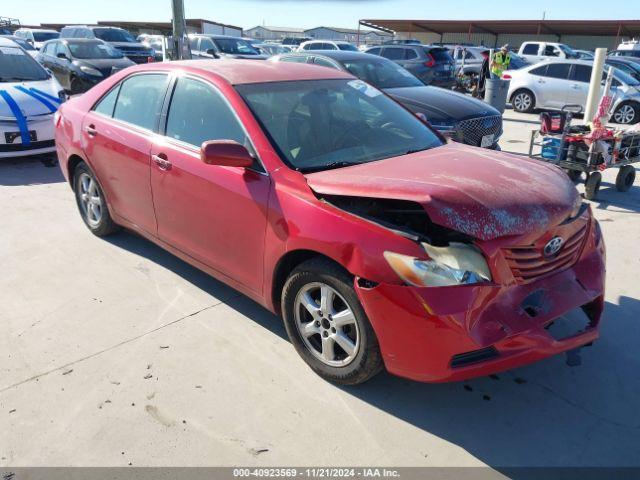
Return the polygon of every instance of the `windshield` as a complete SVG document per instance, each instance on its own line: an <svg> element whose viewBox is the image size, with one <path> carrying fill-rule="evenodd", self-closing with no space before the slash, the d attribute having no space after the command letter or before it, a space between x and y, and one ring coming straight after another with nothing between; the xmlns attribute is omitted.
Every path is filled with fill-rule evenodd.
<svg viewBox="0 0 640 480"><path fill-rule="evenodd" d="M640 81L639 81L627 73L623 71L618 68L615 68L614 73L615 78L627 85L636 87L636 86L640 85ZM603 74L603 78L606 78L607 72L606 74L606 70Z"/></svg>
<svg viewBox="0 0 640 480"><path fill-rule="evenodd" d="M264 83L240 85L235 87L245 100L274 146L280 153L284 161L292 168L305 172L316 171L369 162L432 148L442 144L438 136L415 116L373 87L360 80L339 79Z"/></svg>
<svg viewBox="0 0 640 480"><path fill-rule="evenodd" d="M579 58L579 55L569 47L565 45L561 44L557 45L565 54L567 58Z"/></svg>
<svg viewBox="0 0 640 480"><path fill-rule="evenodd" d="M30 55L18 47L0 47L0 82L35 81L48 79L49 76L42 66L35 61Z"/></svg>
<svg viewBox="0 0 640 480"><path fill-rule="evenodd" d="M117 59L125 57L122 53L109 45L101 42L75 42L69 41L68 46L71 52L73 58L80 59Z"/></svg>
<svg viewBox="0 0 640 480"><path fill-rule="evenodd" d="M425 85L413 75L402 67L391 61L374 57L373 59L365 58L360 58L352 60L345 60L342 63L347 70L355 76L371 84L380 89L421 86Z"/></svg>
<svg viewBox="0 0 640 480"><path fill-rule="evenodd" d="M131 34L125 30L113 28L94 28L93 31L96 37L104 41L111 42L120 42L135 43L136 41Z"/></svg>
<svg viewBox="0 0 640 480"><path fill-rule="evenodd" d="M216 45L221 52L228 54L257 55L260 54L247 42L245 40L232 38L215 38L213 40Z"/></svg>
<svg viewBox="0 0 640 480"><path fill-rule="evenodd" d="M33 35L35 42L44 42L50 40L59 38L60 33L56 32L41 32L35 31L34 30Z"/></svg>
<svg viewBox="0 0 640 480"><path fill-rule="evenodd" d="M34 51L35 49L34 47L23 39L16 37L11 37L10 39L24 49L28 51Z"/></svg>
<svg viewBox="0 0 640 480"><path fill-rule="evenodd" d="M528 65L528 64L523 58L512 52L510 52L509 55L510 58L509 69L518 69L523 68L523 67Z"/></svg>
<svg viewBox="0 0 640 480"><path fill-rule="evenodd" d="M357 47L354 46L354 45L347 43L338 43L337 45L340 50L347 51L358 51Z"/></svg>

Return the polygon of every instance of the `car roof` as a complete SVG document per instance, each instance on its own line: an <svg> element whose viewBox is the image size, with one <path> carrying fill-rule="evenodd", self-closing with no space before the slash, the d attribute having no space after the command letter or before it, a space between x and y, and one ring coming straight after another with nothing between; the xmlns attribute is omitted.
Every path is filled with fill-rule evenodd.
<svg viewBox="0 0 640 480"><path fill-rule="evenodd" d="M0 47L7 47L22 48L10 38L6 37L0 37Z"/></svg>
<svg viewBox="0 0 640 480"><path fill-rule="evenodd" d="M171 71L177 68L183 68L194 73L210 73L233 85L257 83L296 81L309 80L340 79L354 79L352 75L338 70L314 65L294 63L286 63L239 59L216 59L214 60L189 60L143 64L136 67L138 71L163 69Z"/></svg>
<svg viewBox="0 0 640 480"><path fill-rule="evenodd" d="M39 32L50 32L59 33L57 30L51 29L33 28L23 27L16 30L26 31Z"/></svg>
<svg viewBox="0 0 640 480"><path fill-rule="evenodd" d="M247 41L245 39L241 37L225 35L217 34L195 34L189 36L194 37L205 37L215 39L226 39L224 38L233 39L239 39Z"/></svg>
<svg viewBox="0 0 640 480"><path fill-rule="evenodd" d="M289 54L284 54L280 57L287 57L306 56L310 55L317 56L322 56L337 60L338 61L344 61L353 60L361 58L369 58L373 60L383 61L387 59L379 56L357 51L333 50L311 50L307 52L296 52Z"/></svg>

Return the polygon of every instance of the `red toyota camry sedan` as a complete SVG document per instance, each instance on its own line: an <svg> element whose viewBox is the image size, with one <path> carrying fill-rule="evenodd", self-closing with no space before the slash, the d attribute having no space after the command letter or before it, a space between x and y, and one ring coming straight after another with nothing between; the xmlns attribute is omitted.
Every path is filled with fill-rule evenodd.
<svg viewBox="0 0 640 480"><path fill-rule="evenodd" d="M281 315L292 344L309 367L327 380L348 385L363 382L384 368L393 374L428 382L459 380L509 369L594 342L603 308L605 253L600 227L566 175L555 167L519 157L446 142L432 128L380 91L346 73L313 65L217 60L144 64L117 73L83 95L63 104L56 117L56 141L61 169L74 190L81 217L92 232L103 237L122 227L133 230ZM577 326L564 335L553 334L550 325L563 324L572 315L579 315Z"/></svg>

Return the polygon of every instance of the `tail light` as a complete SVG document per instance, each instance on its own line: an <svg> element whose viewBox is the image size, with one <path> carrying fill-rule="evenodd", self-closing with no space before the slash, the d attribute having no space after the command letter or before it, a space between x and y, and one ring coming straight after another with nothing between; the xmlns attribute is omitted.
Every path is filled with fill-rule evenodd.
<svg viewBox="0 0 640 480"><path fill-rule="evenodd" d="M509 74L504 73L502 76L502 79L508 80L512 79L512 76Z"/></svg>
<svg viewBox="0 0 640 480"><path fill-rule="evenodd" d="M431 54L428 54L426 55L430 58L424 64L425 66L430 68L435 66L435 59Z"/></svg>
<svg viewBox="0 0 640 480"><path fill-rule="evenodd" d="M147 58L147 63L153 63L155 60L155 58L151 56L150 56L148 57Z"/></svg>

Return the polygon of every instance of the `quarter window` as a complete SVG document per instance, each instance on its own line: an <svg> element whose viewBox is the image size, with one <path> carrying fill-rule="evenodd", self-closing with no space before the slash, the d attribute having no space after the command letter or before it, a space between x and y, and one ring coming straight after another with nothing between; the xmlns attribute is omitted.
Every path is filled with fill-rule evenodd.
<svg viewBox="0 0 640 480"><path fill-rule="evenodd" d="M526 55L537 55L538 53L538 45L536 44L526 44L523 50L523 54Z"/></svg>
<svg viewBox="0 0 640 480"><path fill-rule="evenodd" d="M110 117L112 117L114 108L118 92L120 87L116 87L111 90L108 94L101 99L95 107L94 111Z"/></svg>
<svg viewBox="0 0 640 480"><path fill-rule="evenodd" d="M124 81L120 88L120 92L115 107L114 118L136 125L145 129L152 130L154 129L156 119L161 107L166 88L167 76L163 74L143 74L133 76Z"/></svg>
<svg viewBox="0 0 640 480"><path fill-rule="evenodd" d="M167 120L166 136L170 137L200 148L203 142L211 140L234 140L241 144L247 145L248 143L245 133L234 114L219 93L211 87L200 81L188 78L181 78L177 82L172 98Z"/></svg>

